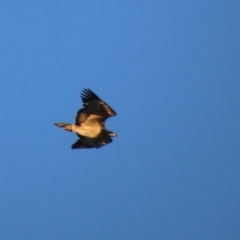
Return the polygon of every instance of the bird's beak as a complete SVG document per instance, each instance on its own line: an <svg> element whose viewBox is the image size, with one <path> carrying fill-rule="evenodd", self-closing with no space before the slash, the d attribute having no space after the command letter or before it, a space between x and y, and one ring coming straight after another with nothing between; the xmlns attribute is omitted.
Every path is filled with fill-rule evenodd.
<svg viewBox="0 0 240 240"><path fill-rule="evenodd" d="M117 137L118 135L116 133L112 133L111 137L112 136L113 137Z"/></svg>

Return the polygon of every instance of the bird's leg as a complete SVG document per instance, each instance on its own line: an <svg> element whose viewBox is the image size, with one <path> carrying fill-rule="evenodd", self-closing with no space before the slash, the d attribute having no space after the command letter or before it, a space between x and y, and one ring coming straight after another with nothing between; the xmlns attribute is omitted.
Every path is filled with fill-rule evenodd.
<svg viewBox="0 0 240 240"><path fill-rule="evenodd" d="M66 127L65 125L63 129L66 131L72 132L72 125L66 125Z"/></svg>
<svg viewBox="0 0 240 240"><path fill-rule="evenodd" d="M54 123L54 125L62 128L67 131L73 132L71 131L73 130L72 127L73 125L72 124L64 123Z"/></svg>

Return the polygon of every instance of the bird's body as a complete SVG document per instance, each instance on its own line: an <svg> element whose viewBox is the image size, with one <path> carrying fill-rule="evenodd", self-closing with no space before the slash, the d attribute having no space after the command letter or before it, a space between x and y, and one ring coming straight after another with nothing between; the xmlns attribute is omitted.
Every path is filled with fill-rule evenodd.
<svg viewBox="0 0 240 240"><path fill-rule="evenodd" d="M59 123L55 123L56 126L61 127L65 130L70 132L74 132L80 137L94 138L98 136L101 133L102 129L98 124L94 124L90 123L86 124L83 124L79 126L75 124Z"/></svg>
<svg viewBox="0 0 240 240"><path fill-rule="evenodd" d="M77 113L75 124L61 123L55 123L56 126L61 127L66 131L75 132L80 138L78 141L78 146L84 145L89 146L86 148L100 147L112 141L111 137L116 136L113 132L106 130L104 124L106 119L112 116L116 116L116 112L108 105L104 102L94 93L89 89L84 89L82 95L81 95L83 103L84 108L80 109Z"/></svg>

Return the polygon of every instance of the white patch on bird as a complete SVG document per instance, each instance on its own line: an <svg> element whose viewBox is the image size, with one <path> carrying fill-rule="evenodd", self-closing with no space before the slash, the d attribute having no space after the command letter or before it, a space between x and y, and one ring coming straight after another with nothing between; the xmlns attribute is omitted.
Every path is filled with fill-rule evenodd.
<svg viewBox="0 0 240 240"><path fill-rule="evenodd" d="M72 125L72 131L77 133L83 136L93 138L97 136L101 131L102 130L100 126L96 126L95 124L93 128L90 123L88 126L80 126Z"/></svg>

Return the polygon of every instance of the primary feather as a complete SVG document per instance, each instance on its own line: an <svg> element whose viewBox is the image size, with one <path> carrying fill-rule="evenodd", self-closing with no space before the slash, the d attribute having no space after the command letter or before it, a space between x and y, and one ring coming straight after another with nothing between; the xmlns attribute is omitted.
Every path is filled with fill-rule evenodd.
<svg viewBox="0 0 240 240"><path fill-rule="evenodd" d="M93 92L89 89L84 89L81 95L82 100L84 104L83 105L86 109L95 110L99 113L100 113L106 118L113 116L116 116L116 112L107 104L102 100Z"/></svg>
<svg viewBox="0 0 240 240"><path fill-rule="evenodd" d="M86 149L87 148L99 148L106 145L107 144L111 143L112 141L111 137L109 137L105 136L107 137L91 138L81 138L76 141L72 146L72 149L77 149L82 148Z"/></svg>

